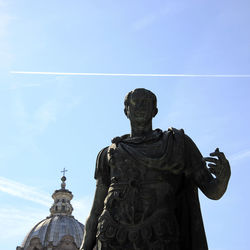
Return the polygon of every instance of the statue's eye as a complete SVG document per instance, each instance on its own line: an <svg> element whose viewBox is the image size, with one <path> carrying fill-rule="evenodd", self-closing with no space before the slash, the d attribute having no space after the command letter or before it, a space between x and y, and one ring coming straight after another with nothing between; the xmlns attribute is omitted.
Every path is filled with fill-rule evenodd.
<svg viewBox="0 0 250 250"><path fill-rule="evenodd" d="M134 106L136 105L136 102L133 100L131 100L130 103L131 104Z"/></svg>

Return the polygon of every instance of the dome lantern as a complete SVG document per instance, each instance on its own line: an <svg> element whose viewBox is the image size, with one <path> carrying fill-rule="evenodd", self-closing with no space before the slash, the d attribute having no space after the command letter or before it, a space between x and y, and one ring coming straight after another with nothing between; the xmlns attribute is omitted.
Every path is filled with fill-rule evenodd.
<svg viewBox="0 0 250 250"><path fill-rule="evenodd" d="M73 197L72 192L66 189L65 190L66 185L65 180L66 182L66 178L64 175L61 179L62 181L61 185L61 189L57 190L53 193L52 198L54 199L54 203L50 209L51 215L71 215L73 210L73 208L70 202L71 201Z"/></svg>

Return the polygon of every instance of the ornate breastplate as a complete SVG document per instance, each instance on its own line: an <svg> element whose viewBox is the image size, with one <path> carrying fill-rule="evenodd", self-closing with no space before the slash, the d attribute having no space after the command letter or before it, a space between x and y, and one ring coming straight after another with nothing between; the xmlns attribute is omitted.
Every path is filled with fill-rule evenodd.
<svg viewBox="0 0 250 250"><path fill-rule="evenodd" d="M161 238L178 240L178 224L174 213L175 205L175 196L181 183L182 175L174 173L172 166L168 161L169 157L168 139L161 134L158 137L146 142L122 141L111 145L108 150L108 163L110 167L110 175L111 183L104 204L104 210L99 219L97 236L100 241L104 242L110 239L114 242L114 237L120 245L125 239L135 243L139 238L144 240L153 237L156 239Z"/></svg>
<svg viewBox="0 0 250 250"><path fill-rule="evenodd" d="M168 212L173 211L175 202L174 197L180 181L180 175L171 174L171 167L168 171L164 166L160 169L161 165L167 165L167 156L165 154L167 142L163 136L152 141L144 143L129 143L125 142L115 143L110 146L108 152L108 158L110 169L111 184L105 202L105 210L109 211L110 214L113 219L118 222L125 225L133 225L145 222L148 219L156 212L161 209L163 209Z"/></svg>

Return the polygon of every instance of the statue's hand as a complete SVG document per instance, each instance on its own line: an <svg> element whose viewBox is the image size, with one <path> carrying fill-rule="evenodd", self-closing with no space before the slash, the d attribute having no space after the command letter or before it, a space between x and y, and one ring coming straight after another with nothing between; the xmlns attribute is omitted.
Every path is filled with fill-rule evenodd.
<svg viewBox="0 0 250 250"><path fill-rule="evenodd" d="M209 155L214 157L204 157L205 161L209 162L208 164L209 168L208 168L211 173L215 175L219 182L220 181L228 181L229 178L231 174L230 166L228 161L225 156L224 153L219 151L219 148L215 148L217 149ZM216 157L218 158L215 158Z"/></svg>

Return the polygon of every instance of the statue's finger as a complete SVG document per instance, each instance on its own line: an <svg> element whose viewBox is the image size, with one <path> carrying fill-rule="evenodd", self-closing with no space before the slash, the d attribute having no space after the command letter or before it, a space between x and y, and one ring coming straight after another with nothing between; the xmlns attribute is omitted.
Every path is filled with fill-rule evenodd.
<svg viewBox="0 0 250 250"><path fill-rule="evenodd" d="M210 156L219 156L220 154L220 152L214 152L210 153Z"/></svg>
<svg viewBox="0 0 250 250"><path fill-rule="evenodd" d="M211 167L207 169L209 170L209 172L215 175L216 175L216 171L215 168ZM211 163L211 165L212 165L212 164Z"/></svg>
<svg viewBox="0 0 250 250"><path fill-rule="evenodd" d="M221 151L218 157L222 160L226 160L225 154L222 152Z"/></svg>
<svg viewBox="0 0 250 250"><path fill-rule="evenodd" d="M225 154L218 149L220 148L216 148L214 152L210 153L211 157L212 156L224 155Z"/></svg>
<svg viewBox="0 0 250 250"><path fill-rule="evenodd" d="M214 151L216 152L210 153L210 156L217 156L220 161L225 161L226 159L226 158L223 152L218 151Z"/></svg>
<svg viewBox="0 0 250 250"><path fill-rule="evenodd" d="M216 148L214 152L210 153L210 156L218 156L219 152L220 154L219 148Z"/></svg>
<svg viewBox="0 0 250 250"><path fill-rule="evenodd" d="M204 160L210 162L214 162L212 163L218 164L219 160L215 158L209 157L204 157Z"/></svg>
<svg viewBox="0 0 250 250"><path fill-rule="evenodd" d="M208 163L208 166L211 167L216 167L217 165L212 163Z"/></svg>

